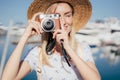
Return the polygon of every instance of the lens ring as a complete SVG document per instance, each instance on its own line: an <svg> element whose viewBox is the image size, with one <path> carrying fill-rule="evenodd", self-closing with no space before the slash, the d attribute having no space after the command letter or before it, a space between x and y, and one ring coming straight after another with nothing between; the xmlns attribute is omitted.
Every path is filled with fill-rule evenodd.
<svg viewBox="0 0 120 80"><path fill-rule="evenodd" d="M44 18L41 23L41 25L42 29L46 32L50 32L53 31L55 27L55 23L54 19L50 18Z"/></svg>

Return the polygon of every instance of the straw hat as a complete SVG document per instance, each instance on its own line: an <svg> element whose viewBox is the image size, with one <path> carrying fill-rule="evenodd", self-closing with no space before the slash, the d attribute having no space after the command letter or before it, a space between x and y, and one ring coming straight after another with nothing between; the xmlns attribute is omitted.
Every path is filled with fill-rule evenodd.
<svg viewBox="0 0 120 80"><path fill-rule="evenodd" d="M34 14L38 12L40 12L45 13L47 9L51 4L56 2L59 1L64 1L70 3L74 8L74 13L75 11L74 16L73 27L74 25L75 29L76 33L79 29L83 28L88 21L90 17L92 12L92 8L89 0L34 0L31 4L28 10L28 14L27 15L28 19L31 19Z"/></svg>

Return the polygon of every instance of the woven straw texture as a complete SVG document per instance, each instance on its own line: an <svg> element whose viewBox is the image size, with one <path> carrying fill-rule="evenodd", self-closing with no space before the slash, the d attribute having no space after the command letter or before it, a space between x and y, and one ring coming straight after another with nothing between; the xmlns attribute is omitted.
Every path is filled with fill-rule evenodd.
<svg viewBox="0 0 120 80"><path fill-rule="evenodd" d="M38 12L40 12L45 13L48 7L53 3L59 1L64 1L70 3L74 8L74 12L75 10L73 25L75 29L76 32L85 26L85 25L88 21L92 13L92 8L91 4L89 0L34 0L29 7L27 16L29 20L30 19L31 19L34 14Z"/></svg>

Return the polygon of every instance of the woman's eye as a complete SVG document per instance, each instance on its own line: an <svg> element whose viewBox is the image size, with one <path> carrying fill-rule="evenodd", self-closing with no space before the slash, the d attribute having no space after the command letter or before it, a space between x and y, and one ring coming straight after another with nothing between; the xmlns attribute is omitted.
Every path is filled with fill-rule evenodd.
<svg viewBox="0 0 120 80"><path fill-rule="evenodd" d="M73 15L71 14L67 14L66 17L71 17Z"/></svg>
<svg viewBox="0 0 120 80"><path fill-rule="evenodd" d="M70 15L67 15L67 17L70 17Z"/></svg>

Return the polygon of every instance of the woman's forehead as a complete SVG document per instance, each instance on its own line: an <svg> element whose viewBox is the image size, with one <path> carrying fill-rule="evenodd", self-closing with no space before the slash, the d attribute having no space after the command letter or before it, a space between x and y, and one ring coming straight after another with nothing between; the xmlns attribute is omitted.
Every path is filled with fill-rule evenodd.
<svg viewBox="0 0 120 80"><path fill-rule="evenodd" d="M60 13L72 12L72 10L70 6L66 3L61 3L57 4L53 4L52 6L55 10L53 11L56 13L62 12ZM55 9L55 7L56 7L56 8Z"/></svg>

